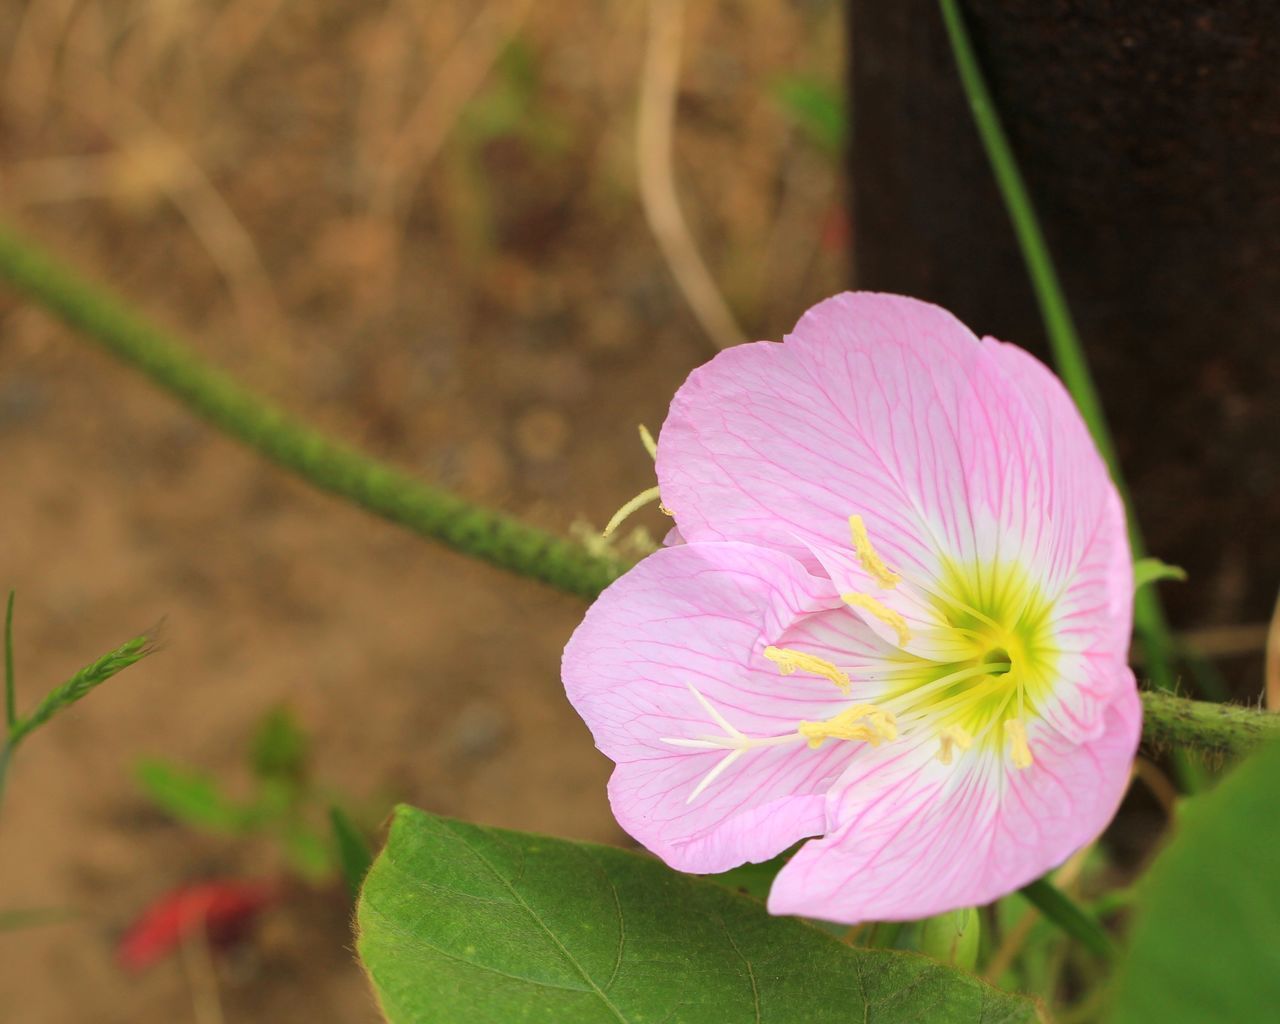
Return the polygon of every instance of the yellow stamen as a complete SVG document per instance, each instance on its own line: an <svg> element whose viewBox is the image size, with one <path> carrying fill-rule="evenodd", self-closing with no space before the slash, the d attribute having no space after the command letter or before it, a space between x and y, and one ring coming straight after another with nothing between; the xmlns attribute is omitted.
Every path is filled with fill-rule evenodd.
<svg viewBox="0 0 1280 1024"><path fill-rule="evenodd" d="M639 424L638 429L642 445L643 445L651 458L656 458L657 448L656 442L652 434L644 424Z"/></svg>
<svg viewBox="0 0 1280 1024"><path fill-rule="evenodd" d="M889 568L875 550L870 540L862 516L854 514L849 517L852 545L865 571L874 578L885 588L894 588L902 577Z"/></svg>
<svg viewBox="0 0 1280 1024"><path fill-rule="evenodd" d="M809 747L818 749L826 739L864 741L876 746L882 741L892 741L898 737L895 715L872 705L858 704L845 709L830 719L820 722L800 721L797 726L797 733L809 739Z"/></svg>
<svg viewBox="0 0 1280 1024"><path fill-rule="evenodd" d="M966 751L973 745L974 739L968 731L957 725L951 725L942 729L939 734L939 740L940 748L937 756L939 761L945 765L951 764L954 750Z"/></svg>
<svg viewBox="0 0 1280 1024"><path fill-rule="evenodd" d="M1004 721L1004 732L1010 743L1010 750L1011 758L1015 767L1021 770L1030 767L1033 762L1033 758L1029 747L1025 728L1021 720L1016 718Z"/></svg>
<svg viewBox="0 0 1280 1024"><path fill-rule="evenodd" d="M840 689L842 693L848 693L850 689L850 680L847 674L838 669L833 663L821 658L790 649L768 646L763 651L764 656L776 665L782 675L788 676L798 671L819 676L828 680Z"/></svg>
<svg viewBox="0 0 1280 1024"><path fill-rule="evenodd" d="M867 611L894 629L897 634L899 647L905 647L910 639L910 633L905 619L898 613L890 609L874 598L869 595L861 593L847 593L841 595L841 599L847 604Z"/></svg>
<svg viewBox="0 0 1280 1024"><path fill-rule="evenodd" d="M642 492L624 504L612 517L602 532L601 536L607 538L633 513L647 504L659 499L659 488L655 486Z"/></svg>

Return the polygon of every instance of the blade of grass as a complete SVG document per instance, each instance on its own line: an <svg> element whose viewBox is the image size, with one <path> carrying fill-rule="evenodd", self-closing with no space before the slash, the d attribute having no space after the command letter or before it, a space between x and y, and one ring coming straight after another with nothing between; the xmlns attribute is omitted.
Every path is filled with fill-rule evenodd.
<svg viewBox="0 0 1280 1024"><path fill-rule="evenodd" d="M1145 547L1098 394L1069 306L1028 192L981 71L957 0L938 0L942 16L962 84L1000 192L1008 212L1032 284L1058 371L1077 405L1128 509L1130 541L1134 560L1144 557ZM1135 595L1134 612L1135 627L1147 656L1147 664L1154 686L1165 691L1174 689L1172 662L1174 645L1159 597L1152 588L1143 588Z"/></svg>
<svg viewBox="0 0 1280 1024"><path fill-rule="evenodd" d="M1022 888L1020 892L1046 917L1100 958L1110 961L1115 955L1115 947L1109 935L1099 922L1078 905L1046 878L1041 878Z"/></svg>
<svg viewBox="0 0 1280 1024"><path fill-rule="evenodd" d="M5 624L4 642L5 666L5 697L6 729L11 729L16 721L16 685L14 667L12 632L15 592L11 590L8 596Z"/></svg>

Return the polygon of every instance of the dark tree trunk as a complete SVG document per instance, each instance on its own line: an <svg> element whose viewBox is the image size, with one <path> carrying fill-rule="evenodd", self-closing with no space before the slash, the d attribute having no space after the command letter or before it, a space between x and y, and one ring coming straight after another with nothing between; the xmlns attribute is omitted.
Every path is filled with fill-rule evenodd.
<svg viewBox="0 0 1280 1024"><path fill-rule="evenodd" d="M1033 196L1091 359L1152 551L1189 569L1192 584L1165 592L1182 623L1257 622L1269 616L1280 577L1280 51L1280 5L1273 0L1005 0L968 0L963 4L984 71ZM935 0L852 0L852 184L857 286L903 292L939 301L980 332L1015 340L1046 358L1043 331L1011 231L958 83Z"/></svg>

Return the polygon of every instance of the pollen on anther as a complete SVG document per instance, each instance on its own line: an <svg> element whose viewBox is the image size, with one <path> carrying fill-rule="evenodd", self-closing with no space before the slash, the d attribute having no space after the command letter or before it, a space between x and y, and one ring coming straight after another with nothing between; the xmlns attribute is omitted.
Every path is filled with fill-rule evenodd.
<svg viewBox="0 0 1280 1024"><path fill-rule="evenodd" d="M966 751L971 747L974 741L972 735L962 727L957 725L950 725L942 729L939 734L939 751L937 757L942 764L947 765L952 764L954 750Z"/></svg>
<svg viewBox="0 0 1280 1024"><path fill-rule="evenodd" d="M763 650L764 657L776 665L782 675L788 676L798 671L819 676L828 680L836 686L844 693L848 693L851 687L849 676L828 660L791 649L778 647L770 645Z"/></svg>
<svg viewBox="0 0 1280 1024"><path fill-rule="evenodd" d="M910 632L906 621L901 614L887 607L870 595L856 592L841 595L842 601L851 606L865 610L891 627L896 633L899 646L904 648L910 640Z"/></svg>
<svg viewBox="0 0 1280 1024"><path fill-rule="evenodd" d="M854 514L849 517L852 545L864 570L886 589L895 587L901 578L899 574L889 568L872 545L864 521L860 515Z"/></svg>
<svg viewBox="0 0 1280 1024"><path fill-rule="evenodd" d="M809 747L818 749L826 739L864 741L876 747L881 741L891 741L897 738L898 733L896 720L893 714L874 705L858 704L847 708L831 718L820 722L801 721L797 725L797 733L809 740Z"/></svg>
<svg viewBox="0 0 1280 1024"><path fill-rule="evenodd" d="M1030 767L1034 761L1029 747L1025 727L1020 719L1015 719L1004 721L1004 732L1010 743L1010 755L1014 766L1020 770Z"/></svg>

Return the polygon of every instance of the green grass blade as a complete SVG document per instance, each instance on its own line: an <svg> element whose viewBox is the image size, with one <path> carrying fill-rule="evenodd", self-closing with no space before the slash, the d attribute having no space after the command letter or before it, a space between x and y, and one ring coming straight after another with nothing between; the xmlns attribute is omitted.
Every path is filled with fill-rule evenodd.
<svg viewBox="0 0 1280 1024"><path fill-rule="evenodd" d="M1100 958L1110 960L1116 955L1115 947L1109 935L1097 920L1080 907L1046 878L1041 878L1019 890L1042 914Z"/></svg>
<svg viewBox="0 0 1280 1024"><path fill-rule="evenodd" d="M1133 558L1140 559L1145 553L1145 547L1093 378L1063 289L1028 192L981 71L957 0L938 0L959 76L1001 195L1007 209L1030 278L1059 374L1075 401L1129 509L1128 522ZM1174 646L1159 597L1148 587L1135 594L1134 611L1135 627L1147 656L1147 666L1155 686L1172 691L1175 679L1171 668Z"/></svg>
<svg viewBox="0 0 1280 1024"><path fill-rule="evenodd" d="M5 652L5 698L6 728L11 729L16 721L16 684L14 666L12 632L15 592L11 590L8 596L5 624L4 642Z"/></svg>

